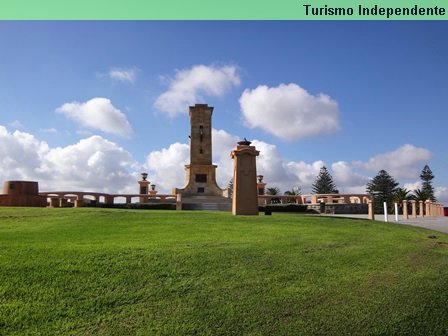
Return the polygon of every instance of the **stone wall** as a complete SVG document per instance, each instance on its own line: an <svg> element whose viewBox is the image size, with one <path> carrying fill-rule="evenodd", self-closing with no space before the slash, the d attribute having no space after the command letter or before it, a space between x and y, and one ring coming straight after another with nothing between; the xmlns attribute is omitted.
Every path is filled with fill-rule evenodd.
<svg viewBox="0 0 448 336"><path fill-rule="evenodd" d="M3 194L0 195L0 206L14 206L37 207L44 207L48 204L45 196L40 196L38 193L38 182L30 181L5 181L3 185Z"/></svg>

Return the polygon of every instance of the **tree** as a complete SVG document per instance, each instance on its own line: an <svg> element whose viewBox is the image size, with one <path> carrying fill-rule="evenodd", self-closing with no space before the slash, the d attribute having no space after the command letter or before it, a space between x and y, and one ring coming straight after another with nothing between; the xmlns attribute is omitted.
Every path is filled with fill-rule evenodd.
<svg viewBox="0 0 448 336"><path fill-rule="evenodd" d="M432 181L434 178L434 176L431 170L428 165L425 165L421 172L420 177L422 181L422 191L428 196L427 200L428 199L432 201L436 201L436 199L434 195L434 189L432 185Z"/></svg>
<svg viewBox="0 0 448 336"><path fill-rule="evenodd" d="M388 174L386 170L380 170L376 176L368 183L366 189L367 193L371 195L374 201L375 208L375 212L380 213L382 212L383 202L387 202L391 210L393 201L393 200L398 184L393 177Z"/></svg>
<svg viewBox="0 0 448 336"><path fill-rule="evenodd" d="M414 199L417 201L422 201L424 202L429 199L430 195L425 191L421 189L418 189L414 190Z"/></svg>
<svg viewBox="0 0 448 336"><path fill-rule="evenodd" d="M280 189L277 187L268 187L270 188L266 188L266 194L269 195L279 195L280 193Z"/></svg>
<svg viewBox="0 0 448 336"><path fill-rule="evenodd" d="M405 188L396 188L395 192L393 196L393 202L399 203L400 205L402 204L404 200L408 201L413 199L413 194L412 196L411 191Z"/></svg>
<svg viewBox="0 0 448 336"><path fill-rule="evenodd" d="M268 187L270 188L266 188L266 195L272 195L270 196L276 195L280 195L280 189L277 187ZM271 203L280 203L280 199L278 198L272 198L271 201Z"/></svg>
<svg viewBox="0 0 448 336"><path fill-rule="evenodd" d="M301 195L301 188L297 186L298 187L294 187L290 190L285 191L284 194L284 195L289 196L296 196ZM287 198L287 203L295 203L295 199L293 198Z"/></svg>
<svg viewBox="0 0 448 336"><path fill-rule="evenodd" d="M328 194L339 193L334 182L332 177L325 166L324 165L321 169L312 186L312 189L313 193L318 194Z"/></svg>
<svg viewBox="0 0 448 336"><path fill-rule="evenodd" d="M405 188L396 188L395 192L393 196L393 201L394 203L398 203L399 208L402 209L403 209L403 201L409 201L413 199L414 199L414 195L412 195L411 191ZM408 204L408 209L409 211L410 204Z"/></svg>
<svg viewBox="0 0 448 336"><path fill-rule="evenodd" d="M290 190L284 192L284 195L301 195L301 188L297 186L298 187L294 187Z"/></svg>

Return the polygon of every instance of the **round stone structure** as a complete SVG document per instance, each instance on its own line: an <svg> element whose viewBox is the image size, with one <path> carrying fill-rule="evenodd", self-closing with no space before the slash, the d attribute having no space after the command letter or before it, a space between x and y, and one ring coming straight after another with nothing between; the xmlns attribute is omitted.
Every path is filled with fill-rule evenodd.
<svg viewBox="0 0 448 336"><path fill-rule="evenodd" d="M0 195L0 206L13 206L36 207L45 207L47 202L45 196L40 196L39 191L38 182L32 181L5 181L3 184L3 191Z"/></svg>

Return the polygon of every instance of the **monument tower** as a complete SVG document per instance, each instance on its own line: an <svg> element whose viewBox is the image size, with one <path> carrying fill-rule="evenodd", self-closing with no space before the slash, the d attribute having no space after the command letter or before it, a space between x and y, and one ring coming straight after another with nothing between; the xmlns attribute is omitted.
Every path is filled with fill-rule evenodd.
<svg viewBox="0 0 448 336"><path fill-rule="evenodd" d="M190 164L185 166L186 176L186 185L181 189L177 188L173 189L175 194L180 194L184 197L211 196L218 196L222 197L224 190L217 186L215 173L217 166L212 164L212 129L211 120L213 111L213 107L211 107L206 104L197 104L189 107L190 125L191 129L190 134Z"/></svg>

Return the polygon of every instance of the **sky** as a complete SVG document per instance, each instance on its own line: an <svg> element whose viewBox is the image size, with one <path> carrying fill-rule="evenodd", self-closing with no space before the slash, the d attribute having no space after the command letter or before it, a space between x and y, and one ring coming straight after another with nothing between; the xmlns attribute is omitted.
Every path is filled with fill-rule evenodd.
<svg viewBox="0 0 448 336"><path fill-rule="evenodd" d="M230 152L241 138L250 139L260 152L257 162L257 173L263 175L268 187L277 186L282 192L298 186L308 194L321 167L326 165L341 193L364 193L368 181L384 168L403 187L413 190L419 187L419 174L427 163L435 175L433 182L438 200L448 205L447 137L448 47L446 41L448 22L444 21L184 21L0 21L0 180L37 180L41 191L72 190L137 193L140 173L145 171L160 193L170 193L172 188L185 186L184 166L189 160L189 127L188 106L203 102L213 107L213 159L217 166L217 183L224 188L232 177L232 163Z"/></svg>

